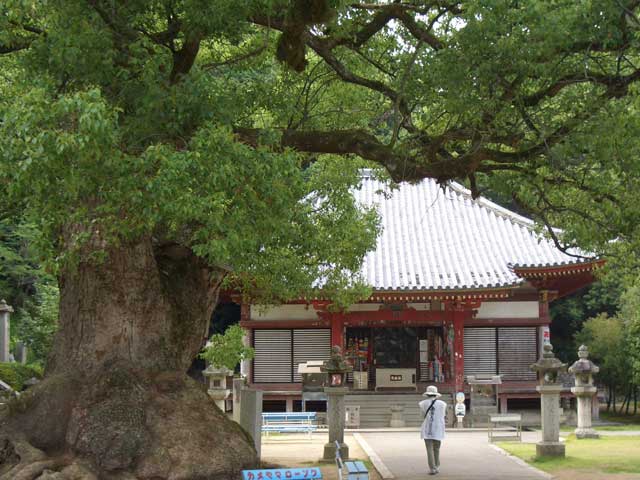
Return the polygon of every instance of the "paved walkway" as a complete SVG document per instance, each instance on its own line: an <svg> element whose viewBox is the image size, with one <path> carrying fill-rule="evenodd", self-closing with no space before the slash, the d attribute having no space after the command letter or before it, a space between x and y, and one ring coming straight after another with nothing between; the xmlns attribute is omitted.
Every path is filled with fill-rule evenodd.
<svg viewBox="0 0 640 480"><path fill-rule="evenodd" d="M364 432L357 434L366 442L363 446L369 455L378 456L392 476L383 474L383 478L395 478L401 480L425 480L433 478L435 480L542 480L550 478L547 474L543 474L525 464L505 455L488 443L486 432L447 432L447 436L442 445L440 474L432 477L427 475L428 469L425 447L417 431L405 432ZM535 433L522 439L528 442L537 440Z"/></svg>

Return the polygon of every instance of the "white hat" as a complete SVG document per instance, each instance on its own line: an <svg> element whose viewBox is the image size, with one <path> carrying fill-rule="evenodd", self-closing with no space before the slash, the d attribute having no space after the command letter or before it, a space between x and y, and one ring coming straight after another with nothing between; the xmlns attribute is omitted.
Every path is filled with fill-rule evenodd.
<svg viewBox="0 0 640 480"><path fill-rule="evenodd" d="M428 386L426 390L423 394L423 396L435 396L436 398L441 397L441 395L438 391L436 386L431 385L429 386Z"/></svg>

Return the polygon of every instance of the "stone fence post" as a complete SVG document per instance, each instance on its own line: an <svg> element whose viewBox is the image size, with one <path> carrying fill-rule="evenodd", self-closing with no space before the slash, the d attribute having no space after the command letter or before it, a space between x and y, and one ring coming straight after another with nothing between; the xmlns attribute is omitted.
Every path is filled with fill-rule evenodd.
<svg viewBox="0 0 640 480"><path fill-rule="evenodd" d="M259 459L261 455L261 439L262 417L262 408L263 392L247 388L240 389L241 397L240 424L249 434L253 439L258 457Z"/></svg>

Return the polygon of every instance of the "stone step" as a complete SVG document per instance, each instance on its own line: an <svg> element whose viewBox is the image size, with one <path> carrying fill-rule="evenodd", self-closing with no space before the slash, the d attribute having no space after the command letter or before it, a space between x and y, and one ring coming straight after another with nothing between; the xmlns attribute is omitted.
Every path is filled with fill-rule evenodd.
<svg viewBox="0 0 640 480"><path fill-rule="evenodd" d="M423 419L422 414L418 406L419 402L426 398L420 394L397 394L382 393L378 394L350 394L345 397L345 406L359 405L360 409L360 428L382 428L390 426L391 418L391 405L400 405L404 407L403 418L407 427L417 427L421 425ZM444 395L440 398L450 406L452 398L451 395Z"/></svg>

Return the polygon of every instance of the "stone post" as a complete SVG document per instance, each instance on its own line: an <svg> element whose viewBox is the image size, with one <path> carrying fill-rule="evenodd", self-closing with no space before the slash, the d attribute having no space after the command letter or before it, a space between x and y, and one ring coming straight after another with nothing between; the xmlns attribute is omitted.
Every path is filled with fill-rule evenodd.
<svg viewBox="0 0 640 480"><path fill-rule="evenodd" d="M323 389L327 395L327 417L329 429L329 441L324 447L324 460L335 461L336 447L335 442L337 441L340 446L340 454L343 460L349 459L349 451L348 447L344 442L344 432L346 415L345 408L345 401L344 396L350 390L345 385L346 373L353 370L344 360L341 354L341 348L336 345L332 348L331 358L323 364L320 371L327 372L329 385Z"/></svg>
<svg viewBox="0 0 640 480"><path fill-rule="evenodd" d="M566 365L561 362L553 355L553 346L549 343L544 345L544 353L537 363L530 366L531 369L537 372L540 383L535 389L541 394L541 410L543 437L541 442L537 443L536 448L536 452L537 456L565 456L565 445L559 441L560 419L560 394L563 388L561 383L558 382L558 373L566 369Z"/></svg>
<svg viewBox="0 0 640 480"><path fill-rule="evenodd" d="M16 362L18 362L22 364L26 364L28 355L27 354L28 352L27 347L24 343L20 342L17 342L16 345L15 352L15 356Z"/></svg>
<svg viewBox="0 0 640 480"><path fill-rule="evenodd" d="M593 396L592 401L592 420L599 420L600 416L599 417L600 409L600 402L597 393Z"/></svg>
<svg viewBox="0 0 640 480"><path fill-rule="evenodd" d="M241 413L241 392L245 387L245 378L234 378L233 383L233 419L235 422L240 423Z"/></svg>
<svg viewBox="0 0 640 480"><path fill-rule="evenodd" d="M392 405L390 408L391 412L391 416L390 427L395 428L401 428L406 426L406 423L404 419L404 405Z"/></svg>
<svg viewBox="0 0 640 480"><path fill-rule="evenodd" d="M577 427L575 431L577 439L592 438L599 438L598 434L592 427L592 400L597 392L597 388L593 384L593 375L599 371L599 368L588 359L589 352L587 346L583 345L579 349L578 353L579 359L569 368L569 372L575 374L575 386L571 388L572 393L577 397Z"/></svg>
<svg viewBox="0 0 640 480"><path fill-rule="evenodd" d="M0 362L10 362L10 353L9 349L10 341L10 313L13 313L13 308L7 304L5 300L0 300Z"/></svg>
<svg viewBox="0 0 640 480"><path fill-rule="evenodd" d="M343 460L349 459L349 450L348 445L344 443L345 413L345 394L350 390L346 387L326 387L325 391L327 395L327 417L329 429L329 441L324 447L324 452L323 459L331 461L335 460L336 449L335 442L338 441L340 448L340 454Z"/></svg>
<svg viewBox="0 0 640 480"><path fill-rule="evenodd" d="M240 392L241 399L240 402L242 406L240 412L240 425L253 439L258 457L259 459L261 455L261 438L262 416L262 410L263 392L247 388L243 388Z"/></svg>

